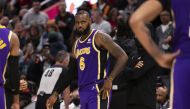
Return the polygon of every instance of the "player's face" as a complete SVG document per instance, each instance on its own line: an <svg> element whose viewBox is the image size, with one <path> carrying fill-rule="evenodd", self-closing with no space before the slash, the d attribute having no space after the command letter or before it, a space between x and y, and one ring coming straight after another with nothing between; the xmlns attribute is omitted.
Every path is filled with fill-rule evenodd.
<svg viewBox="0 0 190 109"><path fill-rule="evenodd" d="M91 21L88 15L86 14L78 14L80 15L76 15L75 18L75 23L76 33L80 35L86 35L90 30Z"/></svg>

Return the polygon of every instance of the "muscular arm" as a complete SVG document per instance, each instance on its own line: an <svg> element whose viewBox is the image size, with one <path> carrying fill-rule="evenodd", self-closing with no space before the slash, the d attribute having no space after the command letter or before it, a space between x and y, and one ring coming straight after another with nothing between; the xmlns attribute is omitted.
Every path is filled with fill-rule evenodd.
<svg viewBox="0 0 190 109"><path fill-rule="evenodd" d="M128 58L127 54L124 51L124 50L115 43L114 42L110 36L104 33L100 32L96 34L95 42L97 46L102 47L107 50L108 50L111 55L116 59L116 62L114 66L112 71L111 72L110 77L113 79L122 71L125 65Z"/></svg>
<svg viewBox="0 0 190 109"><path fill-rule="evenodd" d="M20 45L19 40L16 34L14 33L12 33L10 43L11 45L10 56L8 60L10 67L10 71L9 69L10 73L9 76L11 84L11 89L14 95L13 98L13 103L19 103L19 79L18 66L19 50Z"/></svg>
<svg viewBox="0 0 190 109"><path fill-rule="evenodd" d="M18 37L15 33L12 32L11 41L10 40L11 45L11 49L10 54L12 56L19 56L19 49L20 45Z"/></svg>
<svg viewBox="0 0 190 109"><path fill-rule="evenodd" d="M137 38L143 46L148 52L150 55L154 57L154 59L158 60L159 59L162 52L159 49L156 45L151 38L150 33L148 29L145 24L148 23L155 18L159 14L162 9L162 7L159 1L157 0L149 0L142 4L142 5L132 16L130 20L130 25Z"/></svg>
<svg viewBox="0 0 190 109"><path fill-rule="evenodd" d="M130 19L130 22L129 22L132 29L135 34L135 35L142 45L151 56L156 60L159 65L166 68L170 68L172 65L173 59L179 55L180 53L180 51L179 50L173 53L163 53L153 41L150 36L150 32L149 31L145 25L147 23L154 19L160 12L162 10L162 6L159 0L146 0L139 9L134 13Z"/></svg>

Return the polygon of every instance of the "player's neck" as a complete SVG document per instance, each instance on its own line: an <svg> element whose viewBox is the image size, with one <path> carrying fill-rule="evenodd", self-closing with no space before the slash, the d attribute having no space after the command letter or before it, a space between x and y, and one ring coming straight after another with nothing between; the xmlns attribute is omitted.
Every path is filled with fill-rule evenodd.
<svg viewBox="0 0 190 109"><path fill-rule="evenodd" d="M87 34L83 35L82 34L81 41L84 41L90 34L92 30L90 29Z"/></svg>

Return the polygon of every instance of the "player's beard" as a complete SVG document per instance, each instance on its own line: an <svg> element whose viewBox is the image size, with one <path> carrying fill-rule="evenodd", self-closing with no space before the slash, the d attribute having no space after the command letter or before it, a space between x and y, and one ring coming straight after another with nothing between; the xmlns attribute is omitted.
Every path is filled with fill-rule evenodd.
<svg viewBox="0 0 190 109"><path fill-rule="evenodd" d="M88 25L86 29L83 31L78 31L76 28L75 33L80 36L85 35L87 35L90 31L90 25Z"/></svg>

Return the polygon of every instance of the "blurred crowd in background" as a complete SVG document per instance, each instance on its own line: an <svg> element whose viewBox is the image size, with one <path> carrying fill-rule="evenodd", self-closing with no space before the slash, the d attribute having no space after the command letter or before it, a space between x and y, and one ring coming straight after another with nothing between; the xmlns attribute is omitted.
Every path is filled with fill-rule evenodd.
<svg viewBox="0 0 190 109"><path fill-rule="evenodd" d="M6 4L4 12L4 16L0 16L0 24L5 26L10 29L18 35L20 42L20 56L19 65L20 79L28 81L28 88L20 91L21 105L22 109L24 107L33 101L36 94L43 71L48 67L55 63L54 58L59 50L63 50L71 52L72 47L74 42L79 36L76 35L74 26L75 22L74 14L70 12L66 11L66 1L62 0L51 0L46 3L42 5L45 0L5 0ZM141 46L136 39L129 26L128 23L130 16L140 5L144 0L99 0L94 5L87 1L83 1L81 6L76 9L79 10L84 10L88 11L91 16L93 22L91 28L100 30L108 34L123 48L130 58L138 57L144 52L145 52ZM173 25L170 12L170 8L166 8L161 12L159 17L151 24L147 24L150 28L153 37L161 49L169 53L172 49L172 41ZM170 84L169 80L170 70L161 68L157 66L159 70L150 72L155 74L155 78L148 78L154 80L155 85L155 95L157 102L157 109L167 109L169 102L169 90ZM53 14L56 16L52 19L51 13L48 13L54 8L56 4L57 11ZM75 104L79 106L79 101L74 100ZM73 91L77 87L74 82ZM9 90L7 87L7 91Z"/></svg>

